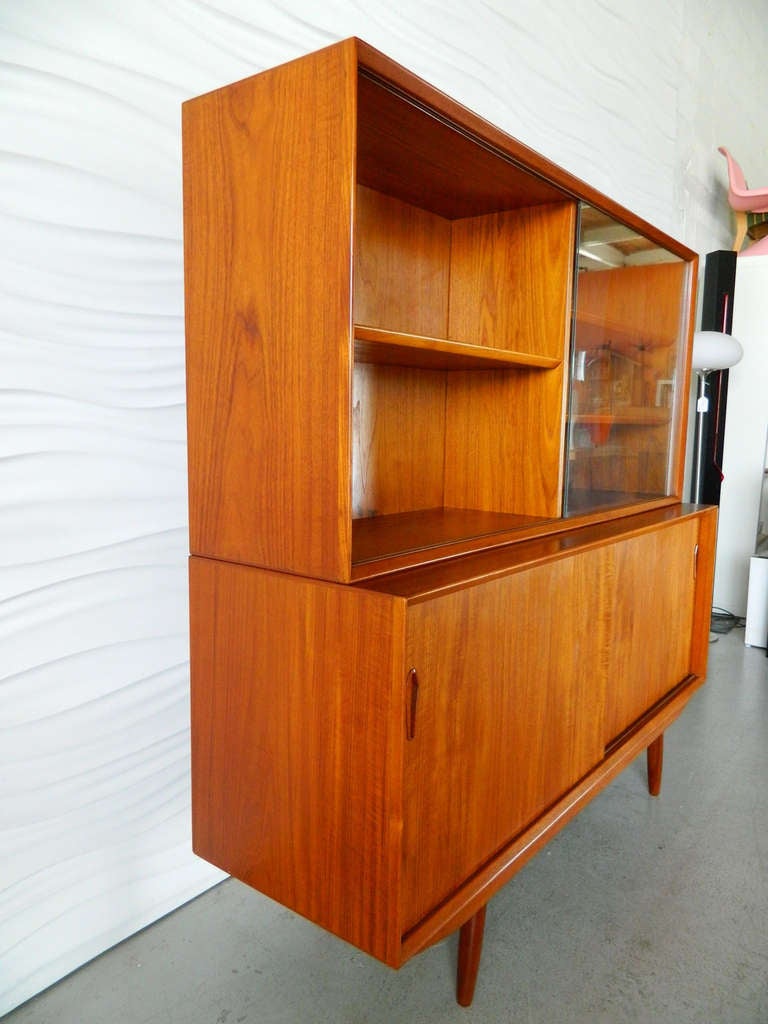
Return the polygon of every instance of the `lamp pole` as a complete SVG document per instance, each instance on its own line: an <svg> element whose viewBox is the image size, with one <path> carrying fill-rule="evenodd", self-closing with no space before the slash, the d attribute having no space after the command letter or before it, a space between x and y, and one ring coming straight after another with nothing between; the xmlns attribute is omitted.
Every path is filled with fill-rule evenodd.
<svg viewBox="0 0 768 1024"><path fill-rule="evenodd" d="M706 417L709 409L709 399L707 395L707 380L709 371L697 368L698 389L696 411L696 427L694 447L693 466L694 473L692 491L692 501L697 504L701 503L703 482L703 452Z"/></svg>

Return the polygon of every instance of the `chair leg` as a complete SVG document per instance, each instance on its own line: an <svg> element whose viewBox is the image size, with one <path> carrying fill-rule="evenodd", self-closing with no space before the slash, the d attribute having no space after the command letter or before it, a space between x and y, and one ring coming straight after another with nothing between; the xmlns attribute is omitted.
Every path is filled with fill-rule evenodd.
<svg viewBox="0 0 768 1024"><path fill-rule="evenodd" d="M485 904L460 928L457 980L457 1002L464 1007L470 1006L473 999L482 949L486 910Z"/></svg>
<svg viewBox="0 0 768 1024"><path fill-rule="evenodd" d="M736 235L733 246L733 251L739 252L743 245L747 231L747 216L745 211L734 211L736 224Z"/></svg>
<svg viewBox="0 0 768 1024"><path fill-rule="evenodd" d="M647 769L649 793L653 796L658 796L660 792L661 787L663 763L663 751L664 735L662 732L648 747L646 752L647 756Z"/></svg>

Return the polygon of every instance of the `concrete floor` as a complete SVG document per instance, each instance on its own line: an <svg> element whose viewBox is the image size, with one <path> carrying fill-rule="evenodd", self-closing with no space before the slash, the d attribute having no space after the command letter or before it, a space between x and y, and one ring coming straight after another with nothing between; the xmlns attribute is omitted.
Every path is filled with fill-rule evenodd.
<svg viewBox="0 0 768 1024"><path fill-rule="evenodd" d="M489 905L484 952L474 1005L466 1011L453 1002L456 938L447 939L395 973L231 879L105 954L6 1017L4 1024L332 1024L490 1024L768 1024L768 661L763 650L743 647L743 629L736 629L711 645L709 681L667 733L662 794L657 800L647 795L643 757L637 760L512 881Z"/></svg>

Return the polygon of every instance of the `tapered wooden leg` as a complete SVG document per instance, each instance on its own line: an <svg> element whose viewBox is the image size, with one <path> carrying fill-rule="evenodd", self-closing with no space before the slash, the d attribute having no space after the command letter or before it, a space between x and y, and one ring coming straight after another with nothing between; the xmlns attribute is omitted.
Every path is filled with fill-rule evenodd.
<svg viewBox="0 0 768 1024"><path fill-rule="evenodd" d="M662 733L647 747L647 769L649 793L654 796L658 796L660 792L661 787L663 763L663 748L664 734Z"/></svg>
<svg viewBox="0 0 768 1024"><path fill-rule="evenodd" d="M467 1007L471 1005L473 999L482 949L486 912L485 904L460 928L457 980L457 1002L462 1006Z"/></svg>

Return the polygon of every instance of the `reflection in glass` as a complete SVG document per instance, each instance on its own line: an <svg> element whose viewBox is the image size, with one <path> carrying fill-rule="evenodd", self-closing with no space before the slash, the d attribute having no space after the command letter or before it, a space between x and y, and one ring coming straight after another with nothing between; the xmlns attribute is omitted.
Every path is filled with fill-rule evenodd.
<svg viewBox="0 0 768 1024"><path fill-rule="evenodd" d="M680 378L688 263L590 206L581 206L572 361L565 504L564 515L664 496L672 492L673 425L678 412L677 382Z"/></svg>

